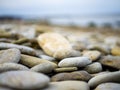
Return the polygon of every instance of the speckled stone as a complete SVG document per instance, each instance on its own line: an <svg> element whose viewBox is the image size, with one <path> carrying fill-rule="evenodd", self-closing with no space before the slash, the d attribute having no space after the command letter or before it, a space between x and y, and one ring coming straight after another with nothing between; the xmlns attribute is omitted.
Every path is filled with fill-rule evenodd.
<svg viewBox="0 0 120 90"><path fill-rule="evenodd" d="M31 89L35 89L42 88L48 85L49 81L49 78L47 76L40 73L33 72L27 71L10 71L8 72L7 72L0 74L0 85L5 86L12 88L19 89L25 89L26 90L26 89L30 90Z"/></svg>
<svg viewBox="0 0 120 90"><path fill-rule="evenodd" d="M89 57L91 59L89 60L96 61L101 55L101 53L99 51L93 50L95 51L85 51L83 52L83 56Z"/></svg>
<svg viewBox="0 0 120 90"><path fill-rule="evenodd" d="M0 64L3 63L13 62L14 63L18 63L20 59L21 55L20 51L18 50L20 49L12 48L14 49L1 50L0 53Z"/></svg>

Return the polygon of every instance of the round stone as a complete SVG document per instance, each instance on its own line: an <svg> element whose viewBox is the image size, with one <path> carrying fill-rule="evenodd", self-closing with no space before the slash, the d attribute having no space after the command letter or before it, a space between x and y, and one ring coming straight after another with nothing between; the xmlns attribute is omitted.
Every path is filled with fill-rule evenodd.
<svg viewBox="0 0 120 90"><path fill-rule="evenodd" d="M90 90L90 89L87 83L82 81L63 81L59 82L54 82L50 83L48 87L41 90Z"/></svg>
<svg viewBox="0 0 120 90"><path fill-rule="evenodd" d="M72 49L72 47L65 37L64 37L61 35L57 33L43 33L45 34L41 34L37 39L39 44L46 54L48 54L48 55L58 59L62 59L68 57L69 57L69 55ZM55 38L56 37L58 38Z"/></svg>
<svg viewBox="0 0 120 90"><path fill-rule="evenodd" d="M99 85L100 84L108 82L119 82L120 84L120 71L115 71L117 72L113 72L109 73L111 72L105 74L101 74L96 76L91 79L90 79L88 83L90 87L95 87Z"/></svg>
<svg viewBox="0 0 120 90"><path fill-rule="evenodd" d="M115 56L107 55L109 56L105 56L100 59L99 62L104 65L107 66L118 69L120 69L120 56Z"/></svg>
<svg viewBox="0 0 120 90"><path fill-rule="evenodd" d="M96 87L95 90L120 90L120 84L118 83L103 83L105 84L101 84Z"/></svg>
<svg viewBox="0 0 120 90"><path fill-rule="evenodd" d="M120 56L120 47L115 46L115 48L114 46L111 50L111 54L116 56Z"/></svg>
<svg viewBox="0 0 120 90"><path fill-rule="evenodd" d="M58 64L59 67L83 67L91 63L92 61L87 57L74 57L72 58L66 58L60 61Z"/></svg>
<svg viewBox="0 0 120 90"><path fill-rule="evenodd" d="M13 48L14 49L2 50L0 52L0 63L6 63L10 62L17 63L19 62L21 55L21 51L20 53L19 49Z"/></svg>
<svg viewBox="0 0 120 90"><path fill-rule="evenodd" d="M102 65L100 63L96 62L91 64L87 66L86 66L84 70L85 70L90 73L93 74L93 73L97 73L102 71Z"/></svg>
<svg viewBox="0 0 120 90"><path fill-rule="evenodd" d="M49 78L46 76L40 73L33 72L27 71L11 71L7 72L0 74L0 84L1 86L5 86L17 89L33 89L42 88L48 85L49 81Z"/></svg>
<svg viewBox="0 0 120 90"><path fill-rule="evenodd" d="M83 56L89 57L92 61L94 61L98 59L101 55L102 54L98 51L94 51L96 50L92 51L85 51L83 52Z"/></svg>
<svg viewBox="0 0 120 90"><path fill-rule="evenodd" d="M12 71L17 70L29 70L29 68L20 64L12 63L2 63L4 64L0 64L0 72Z"/></svg>
<svg viewBox="0 0 120 90"><path fill-rule="evenodd" d="M39 64L31 68L31 71L39 72L44 73L49 73L53 71L55 67L51 64L49 63L42 63L40 64Z"/></svg>

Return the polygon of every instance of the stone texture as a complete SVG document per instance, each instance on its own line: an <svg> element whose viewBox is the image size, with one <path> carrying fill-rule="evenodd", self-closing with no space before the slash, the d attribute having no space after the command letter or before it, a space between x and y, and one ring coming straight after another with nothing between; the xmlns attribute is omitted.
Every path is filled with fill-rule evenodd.
<svg viewBox="0 0 120 90"><path fill-rule="evenodd" d="M83 52L83 56L89 57L92 61L96 61L101 55L102 54L98 51L94 50L95 51L85 51Z"/></svg>
<svg viewBox="0 0 120 90"><path fill-rule="evenodd" d="M120 47L115 46L115 48L114 46L111 50L111 54L116 56L120 56Z"/></svg>
<svg viewBox="0 0 120 90"><path fill-rule="evenodd" d="M53 65L55 67L56 67L58 66L54 63L47 60L42 59L35 57L27 55L23 55L22 53L20 63L23 63L21 64L25 65L29 67L32 67L39 64L44 63L49 63Z"/></svg>
<svg viewBox="0 0 120 90"><path fill-rule="evenodd" d="M11 71L7 72L0 74L0 85L9 87L17 89L26 89L24 90L29 89L33 89L42 88L48 85L49 81L49 78L46 76L40 73L33 72L27 71Z"/></svg>
<svg viewBox="0 0 120 90"><path fill-rule="evenodd" d="M97 86L95 90L120 90L120 84L118 83L103 83L105 84L101 84Z"/></svg>
<svg viewBox="0 0 120 90"><path fill-rule="evenodd" d="M91 75L85 71L74 71L76 72L68 73L59 73L51 77L51 81L55 81L53 82L57 81L61 81L70 80L75 80L88 81L91 77Z"/></svg>
<svg viewBox="0 0 120 90"><path fill-rule="evenodd" d="M117 72L113 72L109 73L111 72L105 74L101 74L96 76L91 79L90 79L88 83L90 87L95 87L99 85L100 84L108 82L119 82L120 84L120 71L115 71Z"/></svg>
<svg viewBox="0 0 120 90"><path fill-rule="evenodd" d="M90 90L88 84L84 82L80 81L63 81L61 82L54 82L50 83L48 87L44 89L41 90Z"/></svg>
<svg viewBox="0 0 120 90"><path fill-rule="evenodd" d="M46 54L48 54L48 55L58 59L62 59L68 57L69 57L69 55L72 49L72 47L68 41L66 40L68 39L66 39L61 35L57 33L43 33L45 34L41 34L37 39L39 44Z"/></svg>
<svg viewBox="0 0 120 90"><path fill-rule="evenodd" d="M31 71L39 72L44 73L49 73L53 71L55 67L51 64L49 63L42 63L40 64L39 64L31 68Z"/></svg>
<svg viewBox="0 0 120 90"><path fill-rule="evenodd" d="M74 57L72 58L66 58L60 61L58 65L60 67L83 67L91 63L92 61L87 57Z"/></svg>
<svg viewBox="0 0 120 90"><path fill-rule="evenodd" d="M78 68L76 67L66 67L62 68L57 68L53 70L58 73L59 72L70 72L78 70Z"/></svg>
<svg viewBox="0 0 120 90"><path fill-rule="evenodd" d="M12 71L17 70L15 71L20 70L29 70L29 68L20 64L12 63L2 63L4 64L0 64L0 72Z"/></svg>
<svg viewBox="0 0 120 90"><path fill-rule="evenodd" d="M102 57L99 61L100 63L106 66L112 67L118 69L120 69L120 56L113 56L110 55Z"/></svg>
<svg viewBox="0 0 120 90"><path fill-rule="evenodd" d="M102 71L102 65L100 63L96 62L91 64L87 66L86 66L84 70L85 70L90 73L93 74L93 73L97 73Z"/></svg>
<svg viewBox="0 0 120 90"><path fill-rule="evenodd" d="M8 63L9 62L18 63L20 59L21 55L19 54L21 54L19 50L20 49L12 48L14 49L2 50L0 52L0 63Z"/></svg>

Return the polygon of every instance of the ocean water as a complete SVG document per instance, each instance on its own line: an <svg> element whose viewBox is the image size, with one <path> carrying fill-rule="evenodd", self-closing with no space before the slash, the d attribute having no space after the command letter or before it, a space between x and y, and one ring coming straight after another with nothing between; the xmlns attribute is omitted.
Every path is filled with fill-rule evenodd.
<svg viewBox="0 0 120 90"><path fill-rule="evenodd" d="M85 27L86 26L90 23L93 22L94 23L99 27L103 26L106 22L107 23L111 24L111 26L116 27L120 27L120 16L115 16L117 17L113 16L107 16L109 17L105 16L107 17L66 17L54 18L54 17L49 19L50 22L57 25L72 25L73 24L74 25L81 26Z"/></svg>

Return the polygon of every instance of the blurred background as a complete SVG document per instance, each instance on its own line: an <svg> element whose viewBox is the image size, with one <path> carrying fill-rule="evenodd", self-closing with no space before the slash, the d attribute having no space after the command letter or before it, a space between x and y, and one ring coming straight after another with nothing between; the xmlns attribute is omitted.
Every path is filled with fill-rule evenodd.
<svg viewBox="0 0 120 90"><path fill-rule="evenodd" d="M11 24L13 22L21 24L22 23L26 23L50 25L66 26L75 27L82 27L82 28L86 27L109 28L113 28L117 29L120 28L120 0L0 0L0 23L2 24L10 21Z"/></svg>

